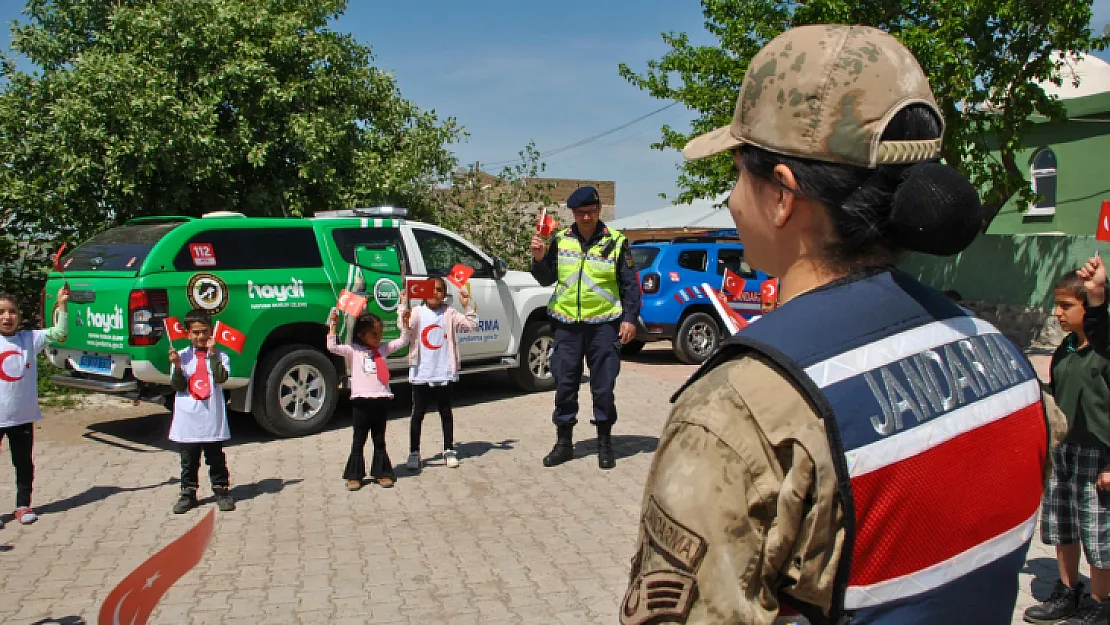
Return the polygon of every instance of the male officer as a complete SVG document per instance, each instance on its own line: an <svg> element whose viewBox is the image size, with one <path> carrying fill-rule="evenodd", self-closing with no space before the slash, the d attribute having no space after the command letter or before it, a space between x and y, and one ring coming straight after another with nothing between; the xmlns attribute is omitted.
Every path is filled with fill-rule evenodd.
<svg viewBox="0 0 1110 625"><path fill-rule="evenodd" d="M557 384L553 420L557 427L557 443L543 461L545 466L554 467L573 458L573 428L577 423L578 393L583 371L583 354L589 366L594 416L591 421L598 429L598 462L601 469L611 469L616 465L611 442L611 429L617 418L613 391L620 366L619 343L629 343L636 335L636 321L640 306L640 290L627 238L600 221L600 198L596 188L585 186L576 190L567 200L567 206L573 213L576 224L557 233L550 247L538 234L532 238L530 248L533 258L531 273L543 286L558 282L547 309L554 328L554 352L551 358L552 373Z"/></svg>

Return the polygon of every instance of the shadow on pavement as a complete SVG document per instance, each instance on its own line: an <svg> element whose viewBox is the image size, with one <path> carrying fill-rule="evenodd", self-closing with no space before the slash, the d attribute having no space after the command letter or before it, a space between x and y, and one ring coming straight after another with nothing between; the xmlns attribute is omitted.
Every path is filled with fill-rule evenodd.
<svg viewBox="0 0 1110 625"><path fill-rule="evenodd" d="M82 506L100 501L122 492L132 492L153 489L176 483L177 478L172 478L160 483L136 487L100 486L94 486L87 489L83 492L63 499L35 506L35 511L40 515L54 514L68 511Z"/></svg>
<svg viewBox="0 0 1110 625"><path fill-rule="evenodd" d="M33 623L30 625L87 625L87 621L81 617L77 616L68 616L60 618L54 618L52 617L40 620Z"/></svg>
<svg viewBox="0 0 1110 625"><path fill-rule="evenodd" d="M1046 600L1052 592L1054 585L1059 578L1057 561L1053 558L1035 557L1027 560L1021 573L1034 575L1029 588L1031 593L1038 601ZM1089 589L1089 580L1084 576L1080 575L1081 580Z"/></svg>
<svg viewBox="0 0 1110 625"><path fill-rule="evenodd" d="M635 435L619 435L613 434L612 438L614 454L617 459L627 458L642 453L651 453L655 451L658 445L658 437ZM596 438L590 438L576 441L574 445L574 452L575 458L587 455L596 455L598 450Z"/></svg>
<svg viewBox="0 0 1110 625"><path fill-rule="evenodd" d="M233 486L231 490L232 496L237 503L254 499L261 495L272 495L281 492L285 487L301 483L304 480L299 478L286 480L278 478L267 478L254 483ZM216 502L213 495L198 501L198 505L203 505ZM172 479L175 483L180 480Z"/></svg>

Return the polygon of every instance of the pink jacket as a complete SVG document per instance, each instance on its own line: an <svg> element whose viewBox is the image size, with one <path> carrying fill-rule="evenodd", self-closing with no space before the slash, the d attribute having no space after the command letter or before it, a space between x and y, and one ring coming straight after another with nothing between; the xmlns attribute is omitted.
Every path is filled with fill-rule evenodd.
<svg viewBox="0 0 1110 625"><path fill-rule="evenodd" d="M363 369L365 361L373 358L370 350L361 344L349 345L342 345L337 343L337 338L330 334L327 338L327 348L330 352L343 357L350 363L351 393L351 398L393 398L394 396L388 384L382 384L376 374L368 373ZM384 358L408 344L410 335L405 327L401 327L402 333L400 337L378 347L379 354Z"/></svg>
<svg viewBox="0 0 1110 625"><path fill-rule="evenodd" d="M461 313L455 309L448 307L444 313L445 329L445 341L448 350L448 354L453 360L456 374L460 371L461 367L460 355L457 346L456 331L462 329L470 331L478 328L478 316L471 303L466 307L465 312ZM414 310L409 323L409 333L413 336L418 336L422 328L419 327L419 317ZM409 350L409 367L418 365L420 351L417 347Z"/></svg>

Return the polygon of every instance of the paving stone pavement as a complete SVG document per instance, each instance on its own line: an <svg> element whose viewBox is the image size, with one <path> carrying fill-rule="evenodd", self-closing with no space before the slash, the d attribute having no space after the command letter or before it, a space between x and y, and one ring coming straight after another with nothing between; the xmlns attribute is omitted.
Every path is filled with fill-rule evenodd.
<svg viewBox="0 0 1110 625"><path fill-rule="evenodd" d="M556 624L615 623L633 551L642 486L673 391L694 368L676 364L667 344L649 346L635 362L625 362L616 390L621 418L613 434L619 462L613 471L599 471L588 416L576 430L576 461L548 470L539 463L553 441L552 393L520 395L498 374L464 377L456 399L456 434L463 466L453 471L436 455L418 476L399 468L397 487L347 492L340 476L349 446L349 417L341 414L327 432L301 439L273 440L263 435L248 417L232 417L233 440L227 450L238 510L217 514L214 538L201 563L168 591L151 617L151 623L551 623ZM210 497L200 509L181 516L169 512L177 493L178 457L165 439L169 415L157 407L106 400L70 413L51 410L36 430L36 505L42 518L31 526L18 526L7 513L0 535L0 624L34 625L95 623L99 607L112 587L148 557L192 527L213 504ZM1038 543L1031 551L1017 614L1047 592L1056 576L1053 552ZM402 465L407 455L408 402L400 398L387 437L393 463ZM424 423L423 447L435 451L441 446L439 422L431 415ZM14 499L14 476L6 462L0 462L0 503ZM582 386L583 414L588 415L589 386ZM211 495L202 470L202 497ZM403 399L410 389L403 384L395 389Z"/></svg>

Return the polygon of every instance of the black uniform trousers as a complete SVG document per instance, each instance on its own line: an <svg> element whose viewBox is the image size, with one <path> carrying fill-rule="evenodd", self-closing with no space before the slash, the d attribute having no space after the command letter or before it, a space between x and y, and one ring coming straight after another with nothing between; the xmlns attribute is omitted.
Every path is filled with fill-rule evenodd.
<svg viewBox="0 0 1110 625"><path fill-rule="evenodd" d="M583 370L583 356L589 368L590 384L593 401L593 424L615 424L617 417L614 396L614 388L620 368L620 319L600 324L578 323L565 323L554 321L554 349L550 364L556 384L555 407L552 421L557 425L577 425L578 396Z"/></svg>
<svg viewBox="0 0 1110 625"><path fill-rule="evenodd" d="M181 467L181 489L191 489L195 490L199 488L199 473L202 453L205 461L209 468L209 476L213 488L228 488L230 479L222 440L213 442L179 443Z"/></svg>
<svg viewBox="0 0 1110 625"><path fill-rule="evenodd" d="M11 459L15 472L17 489L16 494L16 508L29 507L31 503L32 487L34 472L34 467L32 459L34 423L28 423L0 429L0 442L6 437L10 448Z"/></svg>

